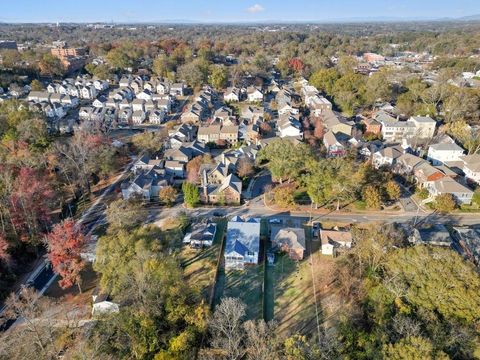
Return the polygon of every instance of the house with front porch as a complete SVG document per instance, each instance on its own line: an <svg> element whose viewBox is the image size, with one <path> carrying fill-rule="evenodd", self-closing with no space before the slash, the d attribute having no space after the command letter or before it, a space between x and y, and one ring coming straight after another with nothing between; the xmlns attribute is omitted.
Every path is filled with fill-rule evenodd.
<svg viewBox="0 0 480 360"><path fill-rule="evenodd" d="M456 202L461 205L464 204L468 205L471 204L474 192L472 190L453 179L449 177L444 177L438 180L427 183L426 187L429 191L430 197L433 201L438 195L447 194L452 195Z"/></svg>
<svg viewBox="0 0 480 360"><path fill-rule="evenodd" d="M258 264L260 241L260 218L249 218L243 219L239 216L235 216L227 223L227 230L224 259L225 259L225 268L228 270L243 270L245 266Z"/></svg>

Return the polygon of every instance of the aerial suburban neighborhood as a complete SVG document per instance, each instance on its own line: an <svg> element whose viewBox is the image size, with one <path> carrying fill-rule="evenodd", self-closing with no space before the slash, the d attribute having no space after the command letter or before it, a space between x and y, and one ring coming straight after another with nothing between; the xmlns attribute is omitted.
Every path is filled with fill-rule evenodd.
<svg viewBox="0 0 480 360"><path fill-rule="evenodd" d="M0 359L287 359L323 360L338 359L480 359L480 18L465 0L453 2L426 0L424 5L409 0L409 10L398 8L400 18L393 19L387 1L371 0L359 5L340 1L324 14L325 3L299 0L298 8L313 9L310 15L283 1L251 5L228 3L209 11L213 2L144 2L143 15L131 4L97 3L85 0L98 14L64 5L52 0L23 9L23 1L1 6L0 46ZM53 18L58 12L71 22Z"/></svg>

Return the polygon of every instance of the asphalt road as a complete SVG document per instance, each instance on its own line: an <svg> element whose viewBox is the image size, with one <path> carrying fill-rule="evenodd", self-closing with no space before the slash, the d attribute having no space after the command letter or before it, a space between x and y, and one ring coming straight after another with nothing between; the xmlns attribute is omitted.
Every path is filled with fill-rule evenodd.
<svg viewBox="0 0 480 360"><path fill-rule="evenodd" d="M308 219L311 217L312 221L332 221L350 223L385 222L386 223L417 223L421 221L434 224L439 223L457 225L473 225L480 224L480 216L477 214L450 214L444 215L435 213L431 214L427 214L420 212L407 212L392 214L376 213L354 214L333 211L327 214L317 214L306 211L301 212L283 211L279 211L265 207L261 195L249 201L249 206L229 207L199 207L192 209L184 208L181 204L171 208L167 208L156 206L152 206L148 208L149 218L152 222L174 217L180 212L184 212L193 217L206 217L213 216L213 213L221 213L227 216L264 217L270 218L297 217Z"/></svg>
<svg viewBox="0 0 480 360"><path fill-rule="evenodd" d="M265 189L266 186L272 183L272 179L271 174L268 172L264 174L255 178L254 181L251 192L252 198L254 198L258 197L264 193Z"/></svg>

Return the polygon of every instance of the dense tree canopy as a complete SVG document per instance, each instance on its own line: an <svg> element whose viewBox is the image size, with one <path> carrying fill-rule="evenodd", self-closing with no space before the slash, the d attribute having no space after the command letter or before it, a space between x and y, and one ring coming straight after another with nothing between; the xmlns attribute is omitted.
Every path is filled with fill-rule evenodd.
<svg viewBox="0 0 480 360"><path fill-rule="evenodd" d="M350 275L342 280L343 286L350 286L359 278L358 303L363 312L361 319L353 319L346 321L342 330L344 353L357 358L375 358L381 356L390 359L446 359L450 357L457 359L474 358L479 351L477 322L480 317L480 298L479 293L480 279L472 264L467 262L450 249L422 245L404 248L401 239L396 231L385 231L380 228L371 227L356 234L357 242L351 257L343 262L341 266L350 268Z"/></svg>
<svg viewBox="0 0 480 360"><path fill-rule="evenodd" d="M184 280L182 270L174 257L166 255L171 241L177 241L181 234L177 233L172 237L155 227L142 227L131 231L120 230L116 233L104 236L99 239L95 269L101 274L100 285L104 291L111 294L124 304L119 314L110 317L104 322L100 322L94 331L104 339L102 348L104 353L128 358L149 359L189 358L193 355L194 349L206 327L207 308L199 301L199 296Z"/></svg>
<svg viewBox="0 0 480 360"><path fill-rule="evenodd" d="M301 174L306 168L310 160L313 158L310 147L303 143L296 144L289 140L283 139L280 139L273 141L258 154L257 161L268 161L268 168L272 174L273 178L281 182L294 180L299 178Z"/></svg>

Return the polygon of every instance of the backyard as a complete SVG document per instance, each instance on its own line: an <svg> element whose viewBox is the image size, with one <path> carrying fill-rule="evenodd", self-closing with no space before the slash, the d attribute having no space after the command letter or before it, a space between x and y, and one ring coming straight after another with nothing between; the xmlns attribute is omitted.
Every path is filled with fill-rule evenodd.
<svg viewBox="0 0 480 360"><path fill-rule="evenodd" d="M224 265L222 256L222 263L219 269L219 272L215 286L214 305L219 304L222 298L229 297L233 297L238 298L246 304L246 313L248 319L263 319L263 298L262 293L264 278L264 270L263 261L264 257L263 244L265 244L267 229L266 221L262 219L260 233L261 237L260 241L259 264L246 266L243 271L237 270L233 270L225 271Z"/></svg>
<svg viewBox="0 0 480 360"><path fill-rule="evenodd" d="M318 331L318 324L321 328L325 318L330 316L332 297L330 287L334 266L334 259L320 255L320 241L312 241L311 227L304 226L306 237L306 248L305 259L299 262L291 259L285 253L277 253L274 265L266 266L265 283L265 321L275 320L281 333L286 336L295 333L315 336ZM300 224L291 224L295 226L300 226Z"/></svg>
<svg viewBox="0 0 480 360"><path fill-rule="evenodd" d="M211 247L205 248L200 250L194 249L187 245L183 245L182 249L179 254L181 264L184 270L185 277L190 285L198 289L207 301L209 301L212 288L214 284L215 271L225 232L226 219L216 219L217 229L213 243Z"/></svg>

